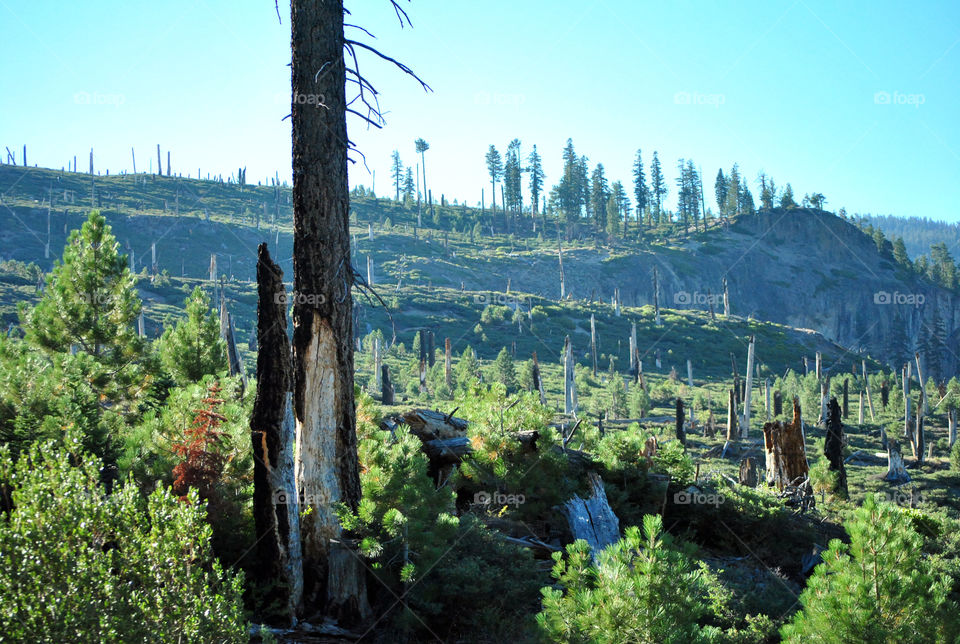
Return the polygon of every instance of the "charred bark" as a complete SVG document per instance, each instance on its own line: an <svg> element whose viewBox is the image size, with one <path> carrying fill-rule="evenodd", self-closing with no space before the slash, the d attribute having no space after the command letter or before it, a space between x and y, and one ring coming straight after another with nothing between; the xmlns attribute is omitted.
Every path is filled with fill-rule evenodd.
<svg viewBox="0 0 960 644"><path fill-rule="evenodd" d="M840 408L836 398L831 398L829 404L827 418L824 448L824 454L830 463L829 467L830 471L837 472L837 485L834 492L844 498L848 497L847 480L844 464L843 449L844 444L843 427Z"/></svg>
<svg viewBox="0 0 960 644"><path fill-rule="evenodd" d="M354 271L350 259L347 164L348 144L346 118L343 0L293 0L291 7L292 41L292 96L321 96L325 110L298 100L292 101L293 163L293 260L295 293L293 347L293 399L296 424L296 475L305 512L301 525L307 614L316 611L351 626L369 615L363 568L354 552L347 552L334 508L338 502L354 510L361 499L354 406L352 298Z"/></svg>
<svg viewBox="0 0 960 644"><path fill-rule="evenodd" d="M794 410L792 422L788 423L778 421L765 424L763 429L766 458L766 478L768 486L776 485L780 490L787 486L799 484L808 477L809 467L806 459L803 429L799 400L795 397L793 402Z"/></svg>
<svg viewBox="0 0 960 644"><path fill-rule="evenodd" d="M257 538L257 556L254 575L266 589L263 603L266 619L290 626L295 621L300 605L303 589L299 512L292 449L294 426L291 405L292 374L290 344L286 331L285 291L281 269L271 260L265 243L259 246L257 269L258 295L258 323L257 390L250 424L254 463L253 513Z"/></svg>

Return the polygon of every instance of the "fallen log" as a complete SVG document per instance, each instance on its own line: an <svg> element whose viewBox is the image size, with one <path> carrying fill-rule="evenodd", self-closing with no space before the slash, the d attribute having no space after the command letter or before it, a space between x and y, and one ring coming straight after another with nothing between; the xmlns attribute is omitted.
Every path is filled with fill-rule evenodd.
<svg viewBox="0 0 960 644"><path fill-rule="evenodd" d="M443 439L466 436L468 421L454 416L455 410L449 414L444 414L440 411L425 409L416 409L407 412L400 416L400 421L409 426L412 433L423 440Z"/></svg>

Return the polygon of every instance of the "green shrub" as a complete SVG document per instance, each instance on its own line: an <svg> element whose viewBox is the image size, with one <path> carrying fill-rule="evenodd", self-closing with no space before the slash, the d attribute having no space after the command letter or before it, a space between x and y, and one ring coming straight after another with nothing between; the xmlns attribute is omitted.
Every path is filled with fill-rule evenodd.
<svg viewBox="0 0 960 644"><path fill-rule="evenodd" d="M361 471L362 500L355 514L341 507L339 513L343 526L360 539L360 548L381 583L371 586L371 602L381 615L391 610L391 640L397 640L401 634L415 641L437 633L446 641L472 633L486 633L496 640L508 640L531 625L525 623L536 609L536 589L540 585L536 566L529 552L503 542L472 515L456 518L452 490L448 485L438 489L427 471L428 463L419 441L402 425L392 433L378 429L379 415L370 396L360 395L357 414ZM395 600L402 595L404 606Z"/></svg>
<svg viewBox="0 0 960 644"><path fill-rule="evenodd" d="M703 564L696 565L688 552L675 547L669 534L663 532L662 519L655 515L646 515L643 522L643 532L636 526L627 527L623 539L597 554L594 565L588 544L581 539L566 548L567 561L561 553L554 553L553 577L563 588L546 587L542 589L543 609L537 616L537 624L545 642L613 642L687 643L701 640L710 635L720 635L716 627L702 627L699 622L710 612L711 587L716 583Z"/></svg>
<svg viewBox="0 0 960 644"><path fill-rule="evenodd" d="M953 641L957 634L956 606L947 599L949 585L946 576L936 574L933 563L922 554L922 538L894 506L879 502L869 494L845 527L850 537L849 546L834 538L800 597L803 608L781 631L786 642L926 642Z"/></svg>
<svg viewBox="0 0 960 644"><path fill-rule="evenodd" d="M51 443L35 444L14 463L7 446L0 447L0 478L8 488L13 510L0 516L0 550L4 563L0 567L0 633L12 641L81 641L115 642L248 641L242 603L242 576L223 571L210 548L211 529L204 520L205 512L194 490L183 503L166 487L158 487L146 500L129 480L108 495L99 482L100 462L84 452L78 436L73 432L66 437L64 450Z"/></svg>

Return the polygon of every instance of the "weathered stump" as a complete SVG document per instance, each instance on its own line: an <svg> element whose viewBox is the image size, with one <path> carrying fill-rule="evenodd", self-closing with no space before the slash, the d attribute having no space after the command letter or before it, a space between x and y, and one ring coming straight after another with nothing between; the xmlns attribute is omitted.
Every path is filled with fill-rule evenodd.
<svg viewBox="0 0 960 644"><path fill-rule="evenodd" d="M766 460L766 479L768 486L776 486L781 490L787 486L798 484L808 476L809 468L806 458L802 420L799 400L795 396L793 421L789 423L778 421L765 424L763 429Z"/></svg>

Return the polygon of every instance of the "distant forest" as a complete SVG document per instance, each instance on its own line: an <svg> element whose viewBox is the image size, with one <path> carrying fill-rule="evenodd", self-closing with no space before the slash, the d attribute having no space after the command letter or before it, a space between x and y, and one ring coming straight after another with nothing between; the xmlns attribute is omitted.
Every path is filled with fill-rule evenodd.
<svg viewBox="0 0 960 644"><path fill-rule="evenodd" d="M927 218L913 217L899 217L891 215L868 215L862 215L865 224L870 224L881 229L887 238L892 240L898 237L902 237L910 258L915 259L922 254L929 254L931 245L943 242L953 254L960 250L960 224L931 220Z"/></svg>

